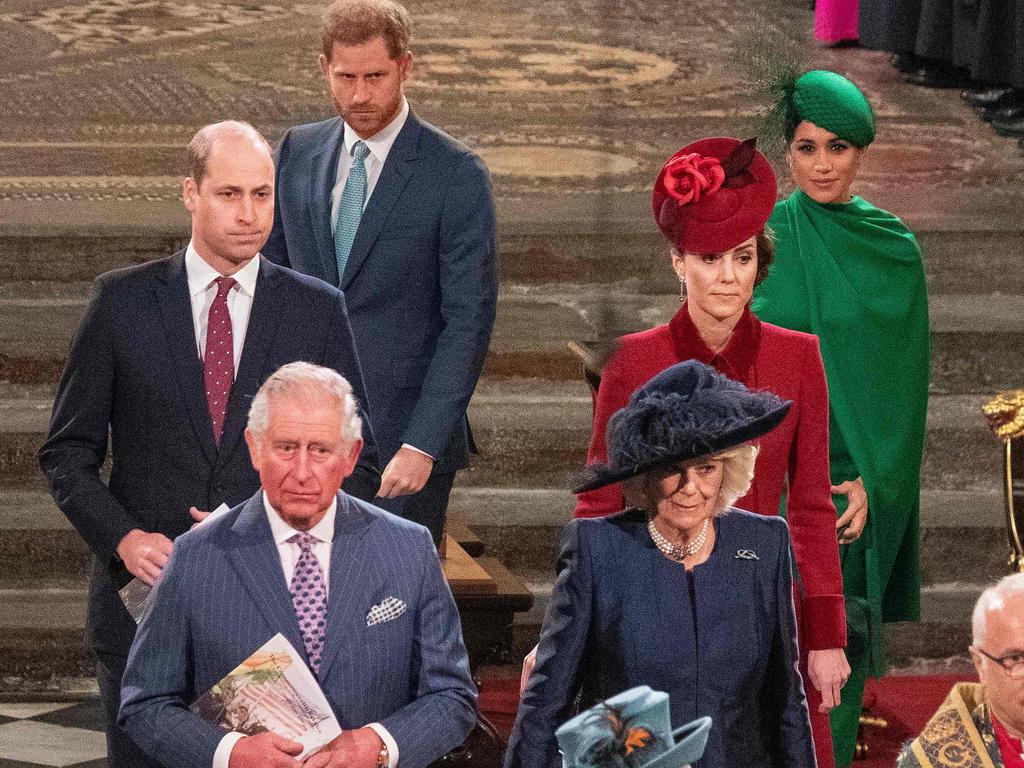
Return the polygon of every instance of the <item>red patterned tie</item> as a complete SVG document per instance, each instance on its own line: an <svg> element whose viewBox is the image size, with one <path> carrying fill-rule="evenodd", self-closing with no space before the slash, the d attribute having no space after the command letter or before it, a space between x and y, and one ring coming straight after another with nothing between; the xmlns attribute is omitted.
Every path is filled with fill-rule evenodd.
<svg viewBox="0 0 1024 768"><path fill-rule="evenodd" d="M236 282L233 278L223 276L216 279L217 293L209 309L204 359L204 379L208 405L213 427L213 434L216 445L220 442L228 400L234 377L233 336L230 316L227 303L228 294Z"/></svg>

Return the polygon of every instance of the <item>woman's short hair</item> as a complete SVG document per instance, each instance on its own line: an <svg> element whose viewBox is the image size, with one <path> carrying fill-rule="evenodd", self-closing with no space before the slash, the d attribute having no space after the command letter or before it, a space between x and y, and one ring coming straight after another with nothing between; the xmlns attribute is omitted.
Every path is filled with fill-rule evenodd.
<svg viewBox="0 0 1024 768"><path fill-rule="evenodd" d="M714 516L721 516L740 498L748 492L754 476L754 468L759 449L756 445L745 443L708 457L722 461L723 475L718 497L715 504ZM657 501L651 481L655 473L650 472L643 475L631 478L623 482L622 486L627 505L643 508L652 514L655 510Z"/></svg>
<svg viewBox="0 0 1024 768"><path fill-rule="evenodd" d="M769 269L774 261L775 255L775 232L767 225L756 235L757 267L754 283L755 288L767 278ZM684 255L676 249L672 248L672 254L682 259ZM685 284L682 287L685 292Z"/></svg>

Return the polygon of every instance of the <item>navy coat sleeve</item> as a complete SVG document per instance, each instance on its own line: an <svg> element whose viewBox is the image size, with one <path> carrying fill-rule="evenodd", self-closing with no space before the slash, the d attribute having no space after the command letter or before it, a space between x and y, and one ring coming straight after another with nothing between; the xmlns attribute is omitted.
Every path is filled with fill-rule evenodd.
<svg viewBox="0 0 1024 768"><path fill-rule="evenodd" d="M343 294L337 292L335 311L330 318L330 325L325 344L323 365L343 374L352 387L363 422L362 433L364 444L354 471L345 481L343 487L346 493L371 503L376 496L381 483L379 454L372 428L372 417L369 411L369 401L356 345L349 321Z"/></svg>
<svg viewBox="0 0 1024 768"><path fill-rule="evenodd" d="M291 268L284 229L280 204L275 200L274 219L271 234L261 250L262 255L276 263ZM281 181L282 169L287 160L291 130L289 129L282 137L277 146L274 153L275 175L275 196L282 188Z"/></svg>
<svg viewBox="0 0 1024 768"><path fill-rule="evenodd" d="M163 572L149 612L140 624L129 655L122 683L122 702L118 718L119 724L144 751L169 768L191 768L195 766L210 766L217 746L225 734L219 727L189 710L187 705L199 692L192 690L191 640L190 617L187 602L190 592L204 588L188 577L195 572L194 563L190 568L194 539L184 535L177 540L170 559Z"/></svg>
<svg viewBox="0 0 1024 768"><path fill-rule="evenodd" d="M505 768L559 768L562 763L555 734L556 728L571 716L571 709L580 686L580 675L586 650L591 620L593 581L592 558L586 532L581 528L589 522L575 520L570 522L563 534L558 576L538 644L536 663L521 701L505 759Z"/></svg>
<svg viewBox="0 0 1024 768"><path fill-rule="evenodd" d="M796 622L793 601L792 568L788 528L784 525L774 526L780 540L777 544L778 554L775 583L778 619L772 639L762 705L770 714L766 721L778 723L774 746L774 765L815 767L816 762L804 689L799 670L799 658Z"/></svg>
<svg viewBox="0 0 1024 768"><path fill-rule="evenodd" d="M47 438L39 451L39 460L57 504L91 548L100 563L109 568L118 562L116 548L125 535L135 527L128 511L117 500L100 477L99 471L107 454L109 426L114 405L116 365L111 318L111 290L100 277L94 284L94 293L84 318L72 342L67 363L58 387Z"/></svg>
<svg viewBox="0 0 1024 768"><path fill-rule="evenodd" d="M458 609L445 578L429 532L420 526L418 557L408 554L410 562L421 562L420 597L416 607L414 642L412 649L410 689L414 697L408 704L381 721L398 745L400 765L416 768L428 765L463 743L476 722L476 691L470 672L467 652L463 643Z"/></svg>
<svg viewBox="0 0 1024 768"><path fill-rule="evenodd" d="M444 325L425 376L418 400L401 441L414 446L436 458L442 454L463 418L481 370L490 340L496 313L498 273L495 209L487 169L480 157L466 153L450 179L442 213L438 259L438 277L441 291L440 312Z"/></svg>

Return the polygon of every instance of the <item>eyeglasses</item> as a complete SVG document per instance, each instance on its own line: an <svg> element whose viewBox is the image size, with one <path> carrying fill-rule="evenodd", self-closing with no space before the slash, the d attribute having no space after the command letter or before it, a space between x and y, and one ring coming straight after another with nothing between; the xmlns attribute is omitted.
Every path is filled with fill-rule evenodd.
<svg viewBox="0 0 1024 768"><path fill-rule="evenodd" d="M998 664L1010 678L1015 680L1024 679L1024 652L1020 651L1015 651L999 658L990 654L979 647L974 646L975 650L990 660Z"/></svg>

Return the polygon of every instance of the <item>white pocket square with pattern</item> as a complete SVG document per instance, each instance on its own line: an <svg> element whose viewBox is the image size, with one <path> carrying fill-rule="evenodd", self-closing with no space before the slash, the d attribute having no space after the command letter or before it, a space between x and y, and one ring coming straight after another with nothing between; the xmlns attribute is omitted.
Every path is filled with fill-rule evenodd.
<svg viewBox="0 0 1024 768"><path fill-rule="evenodd" d="M378 624L394 620L403 614L407 609L407 605L404 601L390 595L380 603L371 607L366 617L366 623L368 627Z"/></svg>

